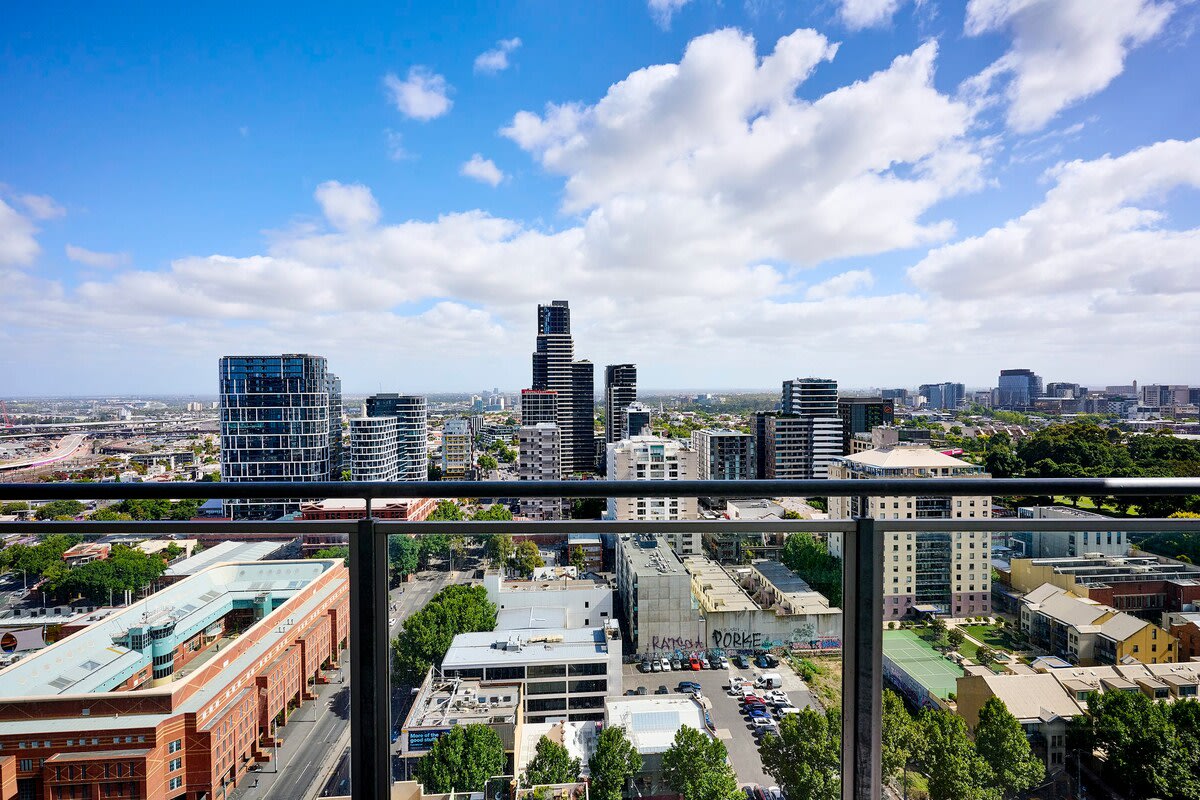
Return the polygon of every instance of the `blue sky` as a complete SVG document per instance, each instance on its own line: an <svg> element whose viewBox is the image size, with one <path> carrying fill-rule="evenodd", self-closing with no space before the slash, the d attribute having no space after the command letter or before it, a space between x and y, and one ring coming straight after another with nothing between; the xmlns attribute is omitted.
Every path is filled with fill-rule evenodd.
<svg viewBox="0 0 1200 800"><path fill-rule="evenodd" d="M822 373L856 388L954 379L989 386L1000 368L1032 366L1049 380L1200 382L1197 188L1200 184L1197 5L1181 2L1061 0L831 0L815 3L654 0L650 2L374 5L335 10L322 3L207 5L202 12L127 6L27 4L7 12L0 41L0 394L212 391L217 357L228 352L321 352L351 391L519 388L528 383L535 303L559 297L572 300L578 355L600 363L637 361L645 387L772 387L788 376Z"/></svg>

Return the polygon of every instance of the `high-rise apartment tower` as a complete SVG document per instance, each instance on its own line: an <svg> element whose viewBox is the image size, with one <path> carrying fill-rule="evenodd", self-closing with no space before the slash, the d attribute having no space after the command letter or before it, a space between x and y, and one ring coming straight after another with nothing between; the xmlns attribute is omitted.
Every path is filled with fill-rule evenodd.
<svg viewBox="0 0 1200 800"><path fill-rule="evenodd" d="M606 419L605 423L606 443L613 443L623 438L625 409L636 400L637 369L635 364L606 365L605 372L605 409Z"/></svg>

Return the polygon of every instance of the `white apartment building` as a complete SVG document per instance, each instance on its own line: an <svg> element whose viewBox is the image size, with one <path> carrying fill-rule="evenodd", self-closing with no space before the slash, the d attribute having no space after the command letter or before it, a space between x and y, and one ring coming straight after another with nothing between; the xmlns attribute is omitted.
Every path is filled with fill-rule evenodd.
<svg viewBox="0 0 1200 800"><path fill-rule="evenodd" d="M350 420L350 447L352 479L356 481L398 481L399 475L398 424L395 416L354 418Z"/></svg>
<svg viewBox="0 0 1200 800"><path fill-rule="evenodd" d="M690 444L654 436L635 436L610 445L607 450L607 479L612 480L693 480L697 478L697 454ZM694 497L676 498L635 497L631 498L609 498L607 518L613 520L693 520L699 518L698 500ZM700 533L671 534L671 544L680 556L698 555L702 553Z"/></svg>
<svg viewBox="0 0 1200 800"><path fill-rule="evenodd" d="M443 478L450 480L466 478L474 469L473 437L469 421L465 419L451 419L446 422L443 429L442 448L442 460Z"/></svg>
<svg viewBox="0 0 1200 800"><path fill-rule="evenodd" d="M918 606L934 606L942 613L957 617L989 614L991 609L990 561L991 537L989 532L897 532L884 534L884 619L899 619ZM967 477L990 478L981 468L923 446L897 446L867 451L837 459L830 469L830 479ZM829 519L851 519L862 515L882 519L952 519L989 518L993 498L983 494L964 496L894 496L866 498L867 508L860 508L861 497L829 497ZM842 535L829 534L830 553L841 557Z"/></svg>
<svg viewBox="0 0 1200 800"><path fill-rule="evenodd" d="M613 619L614 609L613 591L606 583L585 579L559 577L525 580L508 580L497 570L488 570L483 581L490 602L495 603L499 615L497 629L558 627L571 628L603 626Z"/></svg>
<svg viewBox="0 0 1200 800"><path fill-rule="evenodd" d="M518 429L518 479L522 481L548 481L559 480L561 475L561 434L557 424L545 422L523 426ZM562 498L521 498L521 515L536 520L558 520L563 518L564 504Z"/></svg>

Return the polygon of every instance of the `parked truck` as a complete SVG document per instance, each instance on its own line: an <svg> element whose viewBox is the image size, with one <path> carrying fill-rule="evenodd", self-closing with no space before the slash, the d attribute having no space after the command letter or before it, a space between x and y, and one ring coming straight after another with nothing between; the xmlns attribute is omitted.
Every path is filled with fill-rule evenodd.
<svg viewBox="0 0 1200 800"><path fill-rule="evenodd" d="M775 689L781 688L782 684L782 678L780 674L776 672L766 672L757 678L755 685L760 688Z"/></svg>

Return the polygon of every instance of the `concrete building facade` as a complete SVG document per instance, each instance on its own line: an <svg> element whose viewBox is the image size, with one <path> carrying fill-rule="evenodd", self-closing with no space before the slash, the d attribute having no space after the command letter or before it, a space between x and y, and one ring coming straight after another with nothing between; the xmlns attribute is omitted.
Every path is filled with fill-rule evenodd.
<svg viewBox="0 0 1200 800"><path fill-rule="evenodd" d="M607 474L608 480L694 480L697 474L697 453L688 443L652 436L637 436L608 446ZM672 498L652 497L608 498L607 518L613 520L691 520L699 518L698 500L694 497ZM671 536L672 543L681 556L701 554L700 533L677 533Z"/></svg>
<svg viewBox="0 0 1200 800"><path fill-rule="evenodd" d="M518 430L518 480L523 481L538 481L559 480L561 476L561 444L560 431L556 423L541 422L533 425L523 425ZM562 498L521 498L520 505L522 515L534 520L558 520L564 517L564 503Z"/></svg>
<svg viewBox="0 0 1200 800"><path fill-rule="evenodd" d="M695 650L707 647L704 623L691 592L691 580L682 560L668 542L656 536L623 534L617 540L616 563L616 579L620 607L635 654L665 653L676 649Z"/></svg>
<svg viewBox="0 0 1200 800"><path fill-rule="evenodd" d="M692 432L692 448L697 454L697 477L701 480L741 480L754 479L757 475L757 460L754 434L730 430L705 429Z"/></svg>
<svg viewBox="0 0 1200 800"><path fill-rule="evenodd" d="M383 416L396 418L397 458L397 480L410 481L428 480L429 454L428 441L429 437L427 400L424 396L383 393L368 397L366 401L367 417Z"/></svg>
<svg viewBox="0 0 1200 800"><path fill-rule="evenodd" d="M1129 544L1124 531L1092 532L1085 531L1064 533L1032 530L1012 532L1011 540L1020 544L1013 547L1022 557L1036 559L1047 558L1082 557L1086 554L1098 554L1106 556L1126 556L1129 552ZM1102 515L1065 506L1032 506L1018 508L1017 517L1023 519L1104 519Z"/></svg>
<svg viewBox="0 0 1200 800"><path fill-rule="evenodd" d="M467 479L474 474L474 444L469 422L464 419L448 419L443 427L442 446L442 462L443 478L449 480L458 480Z"/></svg>
<svg viewBox="0 0 1200 800"><path fill-rule="evenodd" d="M399 481L399 452L397 422L396 417L361 417L350 419L350 463L352 479L356 481Z"/></svg>

